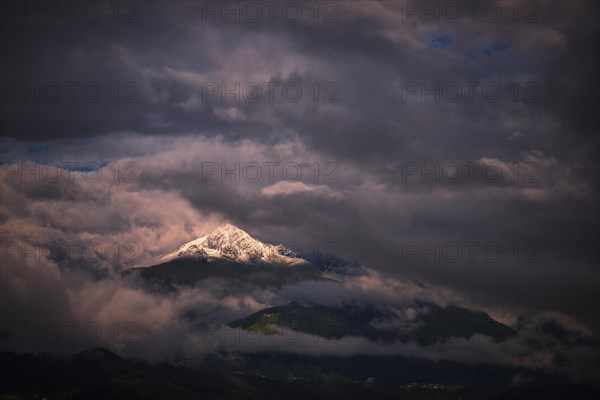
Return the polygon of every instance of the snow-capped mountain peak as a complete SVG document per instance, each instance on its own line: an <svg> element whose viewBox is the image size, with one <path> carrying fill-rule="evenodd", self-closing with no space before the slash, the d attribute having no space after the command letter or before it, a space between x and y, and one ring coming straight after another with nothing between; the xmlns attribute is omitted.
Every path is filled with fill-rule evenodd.
<svg viewBox="0 0 600 400"><path fill-rule="evenodd" d="M184 244L176 251L161 258L162 262L170 261L177 258L192 258L210 261L215 260L227 260L247 264L275 264L292 265L309 263L281 244L277 245L266 244L253 238L246 232L231 224L225 224L208 234Z"/></svg>

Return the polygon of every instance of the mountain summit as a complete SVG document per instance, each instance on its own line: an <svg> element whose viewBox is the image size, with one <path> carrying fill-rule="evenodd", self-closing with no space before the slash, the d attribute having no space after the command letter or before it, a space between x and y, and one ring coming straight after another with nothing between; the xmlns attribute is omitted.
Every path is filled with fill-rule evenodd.
<svg viewBox="0 0 600 400"><path fill-rule="evenodd" d="M176 251L161 258L162 263L177 259L193 259L210 261L221 260L231 261L243 264L275 264L286 265L307 264L308 262L283 245L270 245L255 239L246 232L231 224L225 224L208 234L184 244Z"/></svg>

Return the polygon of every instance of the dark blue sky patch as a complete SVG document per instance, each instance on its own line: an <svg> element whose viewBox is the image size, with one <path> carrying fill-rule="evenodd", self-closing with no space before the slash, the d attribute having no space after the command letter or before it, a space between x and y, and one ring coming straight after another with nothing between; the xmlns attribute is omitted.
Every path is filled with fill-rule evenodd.
<svg viewBox="0 0 600 400"><path fill-rule="evenodd" d="M454 38L451 35L445 34L436 36L430 41L429 46L431 48L437 49L444 48L448 46L453 43Z"/></svg>
<svg viewBox="0 0 600 400"><path fill-rule="evenodd" d="M54 146L51 144L47 144L43 143L45 144L27 144L26 147L25 152L28 153L43 153L48 152L52 150Z"/></svg>
<svg viewBox="0 0 600 400"><path fill-rule="evenodd" d="M478 56L483 55L490 57L498 54L507 50L511 47L509 43L505 42L495 42L486 46L478 47L467 50L467 54L470 59L477 59Z"/></svg>
<svg viewBox="0 0 600 400"><path fill-rule="evenodd" d="M491 56L495 54L496 53L502 52L508 49L511 46L507 43L503 42L495 42L483 50L484 54L487 56Z"/></svg>
<svg viewBox="0 0 600 400"><path fill-rule="evenodd" d="M100 169L105 167L109 165L112 161L92 161L88 162L84 163L86 164L69 166L68 169L73 171L80 172L94 172L98 169L101 168Z"/></svg>
<svg viewBox="0 0 600 400"><path fill-rule="evenodd" d="M74 142L75 147L86 147L94 145L103 141L105 139L99 138L95 138L93 139L89 139L79 140Z"/></svg>

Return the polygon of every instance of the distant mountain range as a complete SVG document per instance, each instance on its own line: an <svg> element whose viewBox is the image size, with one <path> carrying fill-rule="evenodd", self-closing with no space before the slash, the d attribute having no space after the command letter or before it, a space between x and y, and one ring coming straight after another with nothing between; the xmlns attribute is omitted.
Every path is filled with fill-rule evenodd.
<svg viewBox="0 0 600 400"><path fill-rule="evenodd" d="M352 307L338 308L319 305L301 305L296 303L264 309L245 318L233 321L230 326L267 334L275 334L281 327L331 339L340 339L347 336L358 336L381 342L406 342L413 341L425 346L457 338L470 339L477 334L484 335L490 340L501 341L511 338L515 335L515 331L489 317L486 313L469 310L454 306L443 308L433 304L421 302L419 306L428 308L428 313L418 315L411 323L411 330L406 329L408 325L391 329L380 326L376 323L394 319L394 314L388 310L381 310L371 307Z"/></svg>
<svg viewBox="0 0 600 400"><path fill-rule="evenodd" d="M234 285L254 284L263 287L267 286L280 287L285 284L301 281L326 279L319 270L308 261L300 257L291 250L282 245L274 245L266 244L253 238L246 232L230 224L225 224L208 234L184 244L177 250L160 258L160 263L151 267L127 269L124 274L138 274L155 287L166 287L171 288L183 285L190 285L207 278L219 278L228 280Z"/></svg>
<svg viewBox="0 0 600 400"><path fill-rule="evenodd" d="M230 224L226 224L206 235L184 244L177 250L162 257L160 264L144 268L126 270L125 275L137 275L153 290L176 290L209 278L225 280L231 290L241 290L249 285L279 289L284 285L307 281L330 281L343 280L344 276L361 274L361 269L358 264L345 262L337 258L318 268L289 249L281 245L270 245L255 239L246 232ZM279 305L262 310L239 320L231 321L230 326L248 330L274 334L284 328L331 338L358 336L382 342L406 342L413 341L425 345L443 342L453 338L469 338L478 333L497 341L505 340L514 336L514 330L494 320L485 313L454 306L443 307L423 301L415 302L414 306L423 311L410 322L414 329L407 331L390 325L390 321L397 320L392 310L366 306L330 307L305 301Z"/></svg>
<svg viewBox="0 0 600 400"><path fill-rule="evenodd" d="M68 400L113 399L117 400L144 399L162 400L175 399L277 399L338 399L342 400L397 399L449 400L454 399L512 399L519 400L542 399L592 399L598 396L598 386L575 385L560 377L526 369L484 365L465 365L444 361L437 362L399 356L314 357L279 353L238 355L230 353L227 358L217 354L207 356L196 366L174 365L170 363L154 363L133 359L125 359L105 349L96 347L68 357L62 357L45 354L16 354L9 352L0 352L0 399L64 399ZM520 383L515 385L514 375L520 376Z"/></svg>
<svg viewBox="0 0 600 400"><path fill-rule="evenodd" d="M259 347L255 350L248 341L242 348L220 346L189 353L181 349L169 354L169 362L152 363L134 359L125 359L103 348L96 347L68 357L0 352L0 399L50 398L75 399L294 399L304 398L319 399L536 399L540 398L579 399L598 398L600 386L596 384L573 384L557 369L535 368L522 364L487 363L486 354L473 361L457 361L443 356L454 343L466 343L476 335L486 336L486 344L501 346L498 351L511 347L511 338L517 338L517 332L480 311L413 298L402 304L389 305L354 301L334 302L337 306L319 304L306 298L271 306L229 322L226 332L236 329L246 330L249 336L279 335L285 330L300 332L324 339L318 345L342 348L348 343L368 343L380 348L413 349L405 353L320 353L300 354L303 349L289 341L285 347ZM124 280L160 296L169 296L184 288L197 287L204 290L220 279L228 292L252 293L258 288L277 299L278 290L298 284L311 288L314 280L326 290L334 288L342 293L348 280L369 278L367 268L335 258L319 265L302 258L283 246L264 244L229 223L206 235L187 243L163 257L157 265L123 271ZM593 346L559 324L543 324L535 338L525 337L520 351L523 356L538 350L545 359L552 357L553 366L559 367L569 361L560 354L577 346ZM181 317L200 333L205 322L202 314L187 309ZM404 316L409 314L410 324L402 326ZM437 353L433 359L420 355ZM558 351L549 354L550 346Z"/></svg>

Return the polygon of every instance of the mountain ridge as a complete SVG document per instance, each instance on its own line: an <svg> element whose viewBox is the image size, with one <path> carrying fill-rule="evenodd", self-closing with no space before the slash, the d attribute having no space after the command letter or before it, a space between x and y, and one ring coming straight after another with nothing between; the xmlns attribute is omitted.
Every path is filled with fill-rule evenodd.
<svg viewBox="0 0 600 400"><path fill-rule="evenodd" d="M312 264L281 244L277 245L266 244L254 238L244 231L231 224L224 224L207 234L184 244L175 251L162 257L157 264L146 267L136 267L123 270L123 276L139 275L154 290L174 290L181 286L192 285L209 278L226 280L233 284L230 289L252 284L264 287L280 287L285 284L308 280L324 280L323 274Z"/></svg>
<svg viewBox="0 0 600 400"><path fill-rule="evenodd" d="M243 230L227 222L209 233L182 245L175 251L160 258L160 262L167 262L179 259L188 259L203 260L210 262L217 260L230 261L238 263L255 265L262 264L272 264L293 266L303 264L310 264L309 262L281 244L277 245L266 244L254 238Z"/></svg>

